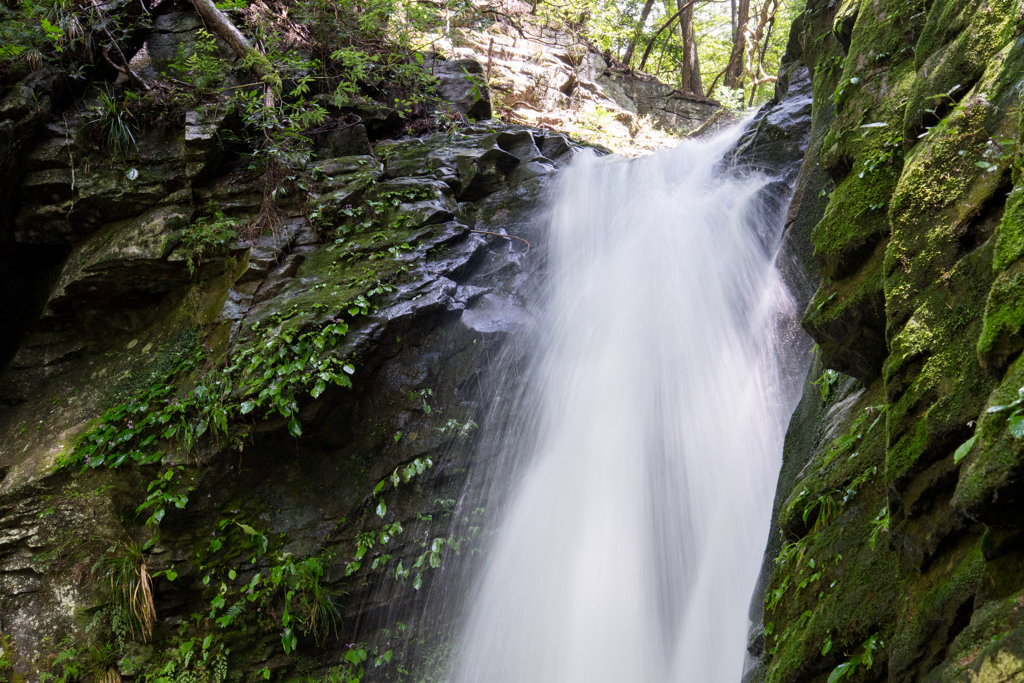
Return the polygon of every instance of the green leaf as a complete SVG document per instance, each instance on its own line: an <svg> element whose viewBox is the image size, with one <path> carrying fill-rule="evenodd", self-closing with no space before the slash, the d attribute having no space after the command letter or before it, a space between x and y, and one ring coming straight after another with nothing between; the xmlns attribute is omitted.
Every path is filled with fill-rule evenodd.
<svg viewBox="0 0 1024 683"><path fill-rule="evenodd" d="M821 655L826 655L832 648L833 644L831 638L828 638L825 642L821 650Z"/></svg>
<svg viewBox="0 0 1024 683"><path fill-rule="evenodd" d="M346 653L345 658L352 664L356 666L367 659L367 654L366 650L360 649L353 649Z"/></svg>
<svg viewBox="0 0 1024 683"><path fill-rule="evenodd" d="M851 661L852 662L846 662L839 665L832 671L828 678L827 683L835 683L845 675L847 676L852 675L853 671L856 667L856 663Z"/></svg>
<svg viewBox="0 0 1024 683"><path fill-rule="evenodd" d="M977 437L977 433L956 449L954 455L954 463L958 463L968 454L975 444Z"/></svg>
<svg viewBox="0 0 1024 683"><path fill-rule="evenodd" d="M222 541L215 538L210 541L210 547L212 552L216 552L220 550L222 546Z"/></svg>
<svg viewBox="0 0 1024 683"><path fill-rule="evenodd" d="M414 589L418 591L422 585L422 571L416 575L413 584Z"/></svg>
<svg viewBox="0 0 1024 683"><path fill-rule="evenodd" d="M248 525L241 523L236 522L236 526L237 525L247 534L251 536L257 536L261 534L252 527Z"/></svg>
<svg viewBox="0 0 1024 683"><path fill-rule="evenodd" d="M289 420L288 427L289 433L295 438L301 437L302 433L302 429L301 424L298 420L293 417Z"/></svg>
<svg viewBox="0 0 1024 683"><path fill-rule="evenodd" d="M323 380L321 380L316 383L314 387L311 391L311 396L315 399L319 397L325 389L325 384Z"/></svg>
<svg viewBox="0 0 1024 683"><path fill-rule="evenodd" d="M228 575L230 580L234 580L235 579L237 575L235 570L231 569L230 571L229 569Z"/></svg>
<svg viewBox="0 0 1024 683"><path fill-rule="evenodd" d="M208 650L211 644L212 640L212 635L208 635L204 640L202 644L202 649L204 650Z"/></svg>
<svg viewBox="0 0 1024 683"><path fill-rule="evenodd" d="M225 604L225 600L223 596L217 595L212 599L210 604L214 609L218 609L223 608Z"/></svg>
<svg viewBox="0 0 1024 683"><path fill-rule="evenodd" d="M393 437L394 441L397 442L402 438L402 432L400 431L396 431Z"/></svg>
<svg viewBox="0 0 1024 683"><path fill-rule="evenodd" d="M346 364L342 366L342 368L344 372L350 375L354 374L355 370L354 366L350 364Z"/></svg>
<svg viewBox="0 0 1024 683"><path fill-rule="evenodd" d="M1024 437L1024 414L1015 412L1007 419L1007 428L1011 435L1018 439Z"/></svg>
<svg viewBox="0 0 1024 683"><path fill-rule="evenodd" d="M55 42L64 36L64 32L61 28L50 23L46 18L41 18L41 25L48 39Z"/></svg>
<svg viewBox="0 0 1024 683"><path fill-rule="evenodd" d="M246 400L241 405L241 414L245 415L251 412L257 405L255 401L251 400Z"/></svg>
<svg viewBox="0 0 1024 683"><path fill-rule="evenodd" d="M178 576L177 572L172 569L169 569L164 572L164 574L167 580L173 582Z"/></svg>
<svg viewBox="0 0 1024 683"><path fill-rule="evenodd" d="M281 640L282 646L286 655L294 651L297 646L297 638L291 628L286 628L283 633Z"/></svg>
<svg viewBox="0 0 1024 683"><path fill-rule="evenodd" d="M383 518L385 516L387 509L385 502L382 497L382 499L380 499L376 508L376 513L379 517Z"/></svg>

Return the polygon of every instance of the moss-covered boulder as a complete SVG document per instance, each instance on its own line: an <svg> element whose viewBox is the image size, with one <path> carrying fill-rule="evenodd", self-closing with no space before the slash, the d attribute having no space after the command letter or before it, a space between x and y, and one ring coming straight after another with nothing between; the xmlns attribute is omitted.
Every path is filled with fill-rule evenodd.
<svg viewBox="0 0 1024 683"><path fill-rule="evenodd" d="M811 237L822 280L804 315L804 327L820 345L821 361L805 391L806 409L794 418L785 457L775 510L781 540L770 541L763 623L751 639L752 680L805 681L1017 681L1024 673L1020 652L1021 530L1024 520L1019 493L1024 436L1022 405L1020 251L1014 227L1019 220L1022 63L1021 8L1018 2L810 1L790 40L790 58L811 64L815 72L815 120L823 143L804 162L827 173L825 209L793 209L819 219Z"/></svg>

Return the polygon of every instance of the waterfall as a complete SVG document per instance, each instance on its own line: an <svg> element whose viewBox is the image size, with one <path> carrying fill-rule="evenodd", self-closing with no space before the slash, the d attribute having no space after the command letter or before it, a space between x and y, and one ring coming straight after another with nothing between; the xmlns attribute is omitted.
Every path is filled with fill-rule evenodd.
<svg viewBox="0 0 1024 683"><path fill-rule="evenodd" d="M791 345L777 342L779 325L794 318L793 305L772 263L782 227L777 213L767 209L762 196L771 178L730 166L726 159L740 132L737 128L708 142L687 141L668 153L632 160L581 153L563 173L552 201L545 288L531 343L537 355L524 396L516 407L518 427L502 446L521 467L469 604L451 680L457 683L739 683L748 628L748 607L766 539L785 426L797 397L780 361Z"/></svg>

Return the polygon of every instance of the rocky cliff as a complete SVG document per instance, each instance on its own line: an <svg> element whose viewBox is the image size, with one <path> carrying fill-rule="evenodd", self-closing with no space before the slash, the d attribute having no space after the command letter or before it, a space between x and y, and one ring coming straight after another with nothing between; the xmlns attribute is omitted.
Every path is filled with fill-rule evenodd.
<svg viewBox="0 0 1024 683"><path fill-rule="evenodd" d="M157 116L141 110L128 154L96 140L94 125L111 90L101 83L78 93L57 70L43 68L6 89L2 100L4 275L0 445L0 677L4 680L130 680L165 681L284 680L300 675L398 679L413 669L425 680L444 658L444 624L428 630L419 602L441 567L472 556L479 527L452 524L458 513L473 518L474 507L457 506L476 447L473 430L484 421L491 363L526 316L522 304L537 282L530 275L543 260L543 229L533 213L555 172L580 146L560 133L488 122L415 137L402 134L410 122L383 104L338 113L340 124L317 135L312 157L254 170L244 140L249 131L231 100L216 97ZM201 39L199 23L189 11L159 15L132 64L152 81L182 41ZM457 113L488 117L489 108L462 71L441 63L426 66L441 75L439 89Z"/></svg>
<svg viewBox="0 0 1024 683"><path fill-rule="evenodd" d="M734 121L735 117L707 98L679 91L645 74L628 69L609 54L603 54L566 27L549 25L528 13L525 3L515 10L511 2L494 22L467 21L448 36L438 35L434 44L462 57L479 60L491 89L493 106L506 120L565 132L606 145L620 155L635 156L675 146L680 138L698 129L715 114L724 114L703 129L714 131Z"/></svg>
<svg viewBox="0 0 1024 683"><path fill-rule="evenodd" d="M255 168L247 112L214 97L175 107L152 97L117 108L123 91L71 80L46 66L5 85L0 105L0 223L3 233L0 365L0 677L16 680L209 680L439 680L450 648L451 590L478 557L489 528L478 496L494 463L477 426L502 419L492 407L497 376L527 362L514 342L544 270L545 242L536 209L579 143L554 130L483 122L429 132L386 103L330 111L332 124L318 128L311 156ZM802 325L816 341L813 370L789 431L760 591L752 610L749 681L1018 680L1023 674L1024 540L1018 490L1024 439L1021 184L1023 49L1020 0L810 0L793 30L776 100L755 119L735 158L780 177L764 200L779 212L794 183L779 263L806 309ZM517 38L505 33L475 42L480 62L429 61L453 119L487 117L474 76L494 68L515 94ZM156 83L183 43L204 41L195 14L150 5L158 16L135 39L134 68ZM623 79L611 65L555 46L556 77L530 90L538 105ZM147 121L123 147L107 133L117 111Z"/></svg>
<svg viewBox="0 0 1024 683"><path fill-rule="evenodd" d="M1021 106L1024 88L1024 44L1021 5L1015 0L845 0L811 0L793 30L788 49L789 68L809 67L814 73L814 101L811 139L787 226L801 236L820 281L804 312L803 325L816 342L814 370L790 427L775 506L776 526L766 554L762 601L753 605L749 681L1010 681L1024 678L1024 541L1020 491L1024 451L1021 310L1022 149Z"/></svg>
<svg viewBox="0 0 1024 683"><path fill-rule="evenodd" d="M476 428L499 420L494 374L525 362L512 334L527 323L545 256L545 227L537 212L558 171L583 145L554 129L501 124L491 119L491 98L479 78L487 68L511 78L523 65L507 45L478 61L463 47L448 60L433 52L412 65L430 76L436 96L413 108L389 90L341 107L321 92L311 108L280 104L289 118L267 123L244 65L208 33L189 5L151 3L138 25L136 4L110 3L104 10L135 30L121 48L144 89L102 63L87 79L72 79L65 63L43 64L30 73L22 61L0 73L0 281L4 332L0 339L0 680L45 681L439 680L446 666L456 599L488 533L483 504L493 449ZM572 87L622 112L627 128L639 110L621 84L652 95L667 127L695 129L718 107L677 97L666 86L609 74L600 57L562 37L553 52L575 55L551 74L577 79ZM551 113L582 97L565 88L532 89L526 97ZM309 111L323 111L324 120L294 124ZM302 72L285 84L300 93Z"/></svg>

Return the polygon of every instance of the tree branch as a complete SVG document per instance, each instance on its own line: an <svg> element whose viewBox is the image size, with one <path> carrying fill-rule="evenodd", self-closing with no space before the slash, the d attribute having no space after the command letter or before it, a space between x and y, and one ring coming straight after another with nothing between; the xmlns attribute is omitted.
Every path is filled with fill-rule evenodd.
<svg viewBox="0 0 1024 683"><path fill-rule="evenodd" d="M124 67L120 66L113 61L110 57L108 48L104 46L101 51L106 62L112 67L119 72L126 75L132 83L147 91L151 90L150 86L131 70L130 66L126 63Z"/></svg>
<svg viewBox="0 0 1024 683"><path fill-rule="evenodd" d="M689 8L699 3L706 2L723 2L726 0L690 0L678 8L678 11L674 14L657 30L648 43L637 70L643 70L655 42L659 35Z"/></svg>
<svg viewBox="0 0 1024 683"><path fill-rule="evenodd" d="M720 107L716 112L697 128L689 133L684 136L690 138L698 137L712 126L723 115L724 107Z"/></svg>
<svg viewBox="0 0 1024 683"><path fill-rule="evenodd" d="M212 0L191 0L197 11L210 28L230 46L239 57L243 59L267 87L266 105L271 107L281 95L282 83L280 76L266 57L252 46L238 28L213 4Z"/></svg>

